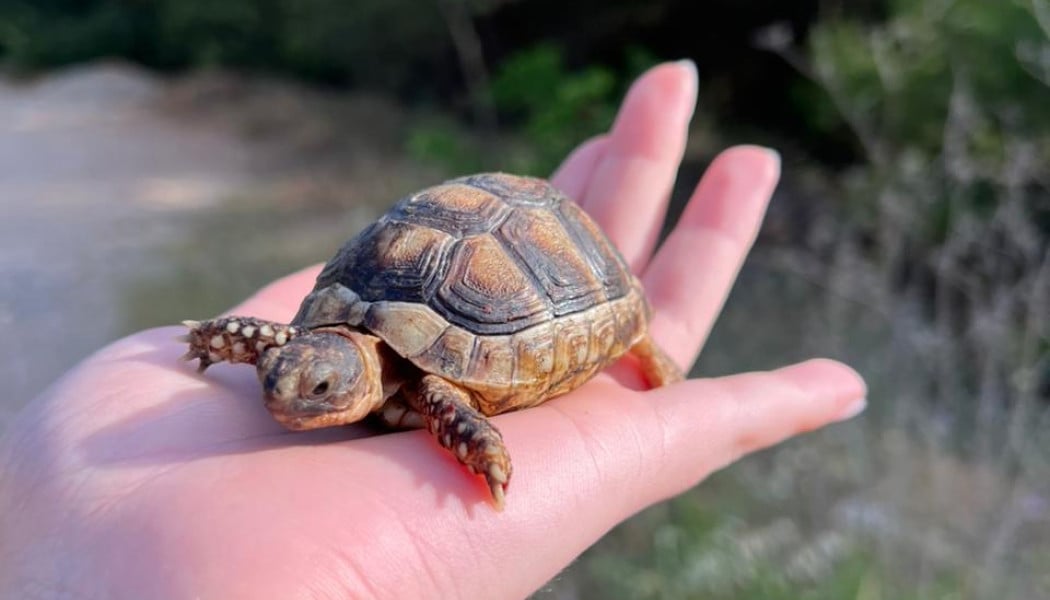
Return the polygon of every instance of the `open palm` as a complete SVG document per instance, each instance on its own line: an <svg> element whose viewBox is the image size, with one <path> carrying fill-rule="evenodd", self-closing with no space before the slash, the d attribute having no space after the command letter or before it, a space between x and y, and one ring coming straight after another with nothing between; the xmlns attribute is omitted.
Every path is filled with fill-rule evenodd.
<svg viewBox="0 0 1050 600"><path fill-rule="evenodd" d="M680 492L743 455L856 413L863 407L864 383L848 367L822 359L767 372L689 381L646 392L636 368L626 360L577 391L532 409L495 417L516 466L504 513L493 511L484 481L469 474L423 430L379 435L362 426L298 433L284 432L262 408L254 369L222 365L202 377L176 359L185 348L172 340L179 329L163 328L132 335L89 358L24 410L0 445L0 596L163 598L522 597L541 586L611 527L646 506ZM554 175L554 184L576 199L603 227L642 279L654 309L651 327L656 340L683 366L693 363L755 235L780 169L775 154L753 146L730 149L713 162L668 241L652 255L696 99L696 72L686 63L654 67L633 86L610 133L583 144ZM316 267L277 281L236 309L236 313L287 321L312 286Z"/></svg>

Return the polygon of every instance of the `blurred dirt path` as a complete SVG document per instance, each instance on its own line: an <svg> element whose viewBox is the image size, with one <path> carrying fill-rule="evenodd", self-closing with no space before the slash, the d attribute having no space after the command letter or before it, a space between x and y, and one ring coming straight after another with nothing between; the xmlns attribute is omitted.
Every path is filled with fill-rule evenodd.
<svg viewBox="0 0 1050 600"><path fill-rule="evenodd" d="M0 336L0 372L7 395L0 412L4 417L75 357L98 345L100 334L115 328L112 292L113 275L129 265L128 254L148 240L173 234L161 219L152 218L157 209L213 203L244 182L251 152L234 137L158 119L150 109L164 86L141 72L122 67L108 66L76 70L30 84L0 83L0 195L0 324L15 335Z"/></svg>
<svg viewBox="0 0 1050 600"><path fill-rule="evenodd" d="M0 402L0 431L15 410L86 353L135 328L171 322L219 309L272 276L320 258L383 203L416 183L405 164L383 156L397 153L398 111L373 99L325 98L276 83L261 85L231 76L203 75L170 82L129 66L104 64L74 69L31 82L0 81L0 321L7 335L0 336L0 379L6 383ZM258 234L275 212L281 214L281 236ZM353 216L316 229L318 214L322 212ZM246 262L231 286L224 271Z"/></svg>

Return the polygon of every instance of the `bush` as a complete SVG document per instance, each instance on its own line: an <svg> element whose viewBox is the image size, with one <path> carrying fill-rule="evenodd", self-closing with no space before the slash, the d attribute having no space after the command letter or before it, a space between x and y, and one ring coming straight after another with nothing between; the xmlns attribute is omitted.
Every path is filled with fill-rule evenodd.
<svg viewBox="0 0 1050 600"><path fill-rule="evenodd" d="M803 92L802 114L808 114L813 126L827 133L846 122L867 159L868 181L901 181L916 160L927 177L942 179L942 187L920 224L906 225L932 241L943 242L952 210L989 218L1005 185L1025 185L1046 179L1050 159L1050 65L1043 57L1050 55L1050 14L1041 26L1036 9L1042 5L1017 2L989 3L982 0L959 0L948 3L930 0L894 0L890 20L874 27L840 19L819 23L808 38L810 62L805 70L819 85L819 92ZM1023 149L1033 160L1018 172L1017 153ZM1003 179L1007 173L1024 181Z"/></svg>
<svg viewBox="0 0 1050 600"><path fill-rule="evenodd" d="M492 85L492 93L499 110L520 124L522 134L531 145L535 156L533 163L527 170L535 174L547 175L562 160L573 147L588 137L608 129L616 110L616 95L620 88L618 78L610 69L600 66L592 66L576 72L568 71L558 48L547 43L513 55L501 68Z"/></svg>
<svg viewBox="0 0 1050 600"><path fill-rule="evenodd" d="M294 73L317 81L354 84L391 90L410 96L429 93L431 84L447 72L446 61L450 48L445 24L432 3L407 0L360 0L351 4L327 0L225 0L216 3L203 0L160 0L143 3L126 0L55 0L36 2L13 0L0 5L0 58L18 69L37 69L104 57L123 57L156 67L225 66ZM419 86L414 78L421 73L429 74Z"/></svg>
<svg viewBox="0 0 1050 600"><path fill-rule="evenodd" d="M489 91L504 125L500 132L470 132L462 126L448 121L429 121L417 126L409 141L409 151L418 158L443 165L449 172L498 169L546 177L574 147L589 137L607 131L612 123L619 100L632 80L657 60L648 53L638 48L629 48L625 60L626 67L621 75L607 66L594 65L578 70L570 70L565 63L562 49L552 44L540 44L509 56L493 77Z"/></svg>
<svg viewBox="0 0 1050 600"><path fill-rule="evenodd" d="M1050 264L1050 204L1047 193L1050 170L1050 57L1050 11L1045 3L918 0L895 0L887 22L873 26L837 19L818 24L811 33L805 60L783 45L777 49L820 85L820 96L805 90L801 95L814 125L829 132L845 123L866 159L841 175L842 212L848 219L851 242L866 244L866 255L894 291L891 299L902 309L929 317L938 345L929 360L943 363L931 387L941 402L958 404L960 393L986 403L982 419L1035 394L1048 398L1050 329L1043 307L1049 293L1047 275ZM972 432L979 431L978 414L961 411L955 424Z"/></svg>

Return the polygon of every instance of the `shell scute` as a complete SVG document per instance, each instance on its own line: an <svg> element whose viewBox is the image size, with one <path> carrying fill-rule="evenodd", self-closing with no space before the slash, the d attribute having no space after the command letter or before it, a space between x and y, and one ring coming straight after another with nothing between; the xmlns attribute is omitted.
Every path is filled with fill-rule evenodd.
<svg viewBox="0 0 1050 600"><path fill-rule="evenodd" d="M513 387L516 358L509 336L478 336L470 362L469 369L464 378L469 381L483 382L492 387L508 389Z"/></svg>
<svg viewBox="0 0 1050 600"><path fill-rule="evenodd" d="M501 199L483 189L461 184L452 183L433 187L402 200L389 213L391 220L426 226L458 238L468 237L488 232L495 228L510 213L510 209Z"/></svg>
<svg viewBox="0 0 1050 600"><path fill-rule="evenodd" d="M436 372L455 381L461 381L468 371L477 337L461 328L452 326L446 329L431 346L415 357L417 364L431 365Z"/></svg>
<svg viewBox="0 0 1050 600"><path fill-rule="evenodd" d="M587 260L593 272L599 277L608 298L615 299L626 295L632 287L632 281L628 267L617 250L593 221L575 203L565 202L559 204L558 209L561 222L572 237L574 244L581 256Z"/></svg>
<svg viewBox="0 0 1050 600"><path fill-rule="evenodd" d="M513 207L526 206L545 207L550 208L561 202L563 196L546 181L538 178L514 176L500 173L483 173L460 178L453 181L477 189L483 190Z"/></svg>
<svg viewBox="0 0 1050 600"><path fill-rule="evenodd" d="M555 328L552 322L546 322L512 336L513 351L517 358L516 379L517 384L528 386L537 381L542 381L548 378L555 368L554 332Z"/></svg>
<svg viewBox="0 0 1050 600"><path fill-rule="evenodd" d="M549 299L555 317L578 312L605 300L602 282L589 263L580 253L574 241L556 215L548 210L532 208L518 208L501 226L498 233L505 248L532 277L537 288L543 291Z"/></svg>
<svg viewBox="0 0 1050 600"><path fill-rule="evenodd" d="M372 303L365 314L361 324L368 330L379 332L386 331L397 331L397 335L387 336L387 342L398 354L407 358L415 357L430 348L449 327L448 323L425 305L403 302L384 302Z"/></svg>
<svg viewBox="0 0 1050 600"><path fill-rule="evenodd" d="M371 302L381 300L426 303L433 294L435 288L445 279L449 262L447 256L454 246L455 238L442 231L416 224L393 221L383 218L350 241L325 268L318 280L316 289L339 283L352 290L365 300Z"/></svg>
<svg viewBox="0 0 1050 600"><path fill-rule="evenodd" d="M432 302L436 310L450 321L478 334L493 335L510 333L552 318L552 312L549 302L537 289L518 263L511 257L493 236L485 235L463 240L458 244L450 257L448 274Z"/></svg>

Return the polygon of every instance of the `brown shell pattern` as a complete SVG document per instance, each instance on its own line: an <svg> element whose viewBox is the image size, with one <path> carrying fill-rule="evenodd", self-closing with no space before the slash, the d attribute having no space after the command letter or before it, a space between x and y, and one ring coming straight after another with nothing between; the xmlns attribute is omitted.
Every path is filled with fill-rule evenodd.
<svg viewBox="0 0 1050 600"><path fill-rule="evenodd" d="M482 174L454 180L422 191L400 201L386 214L347 243L325 267L317 282L314 295L343 285L369 306L360 323L387 341L389 345L423 368L478 389L490 388L492 399L513 404L516 396L555 391L560 384L590 374L626 350L645 328L645 305L637 283L620 255L596 224L574 203L543 180L500 174ZM312 310L308 297L296 324L315 327Z"/></svg>

